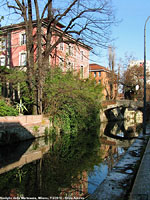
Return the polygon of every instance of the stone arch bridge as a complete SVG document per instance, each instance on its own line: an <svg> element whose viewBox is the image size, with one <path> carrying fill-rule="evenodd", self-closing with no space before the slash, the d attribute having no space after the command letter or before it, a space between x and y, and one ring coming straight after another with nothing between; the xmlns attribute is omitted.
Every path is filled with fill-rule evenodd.
<svg viewBox="0 0 150 200"><path fill-rule="evenodd" d="M124 100L113 100L111 101L106 101L102 102L102 109L100 111L100 116L101 122L106 121L116 121L131 118L142 118L143 101L142 103L142 101Z"/></svg>

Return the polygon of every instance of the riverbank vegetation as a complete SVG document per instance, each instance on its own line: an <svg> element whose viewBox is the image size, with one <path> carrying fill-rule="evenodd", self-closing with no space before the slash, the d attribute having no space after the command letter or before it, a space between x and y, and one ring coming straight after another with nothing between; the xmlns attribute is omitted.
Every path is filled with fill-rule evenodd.
<svg viewBox="0 0 150 200"><path fill-rule="evenodd" d="M94 80L86 79L80 79L80 75L78 74L75 75L70 69L63 74L62 70L58 67L54 69L52 67L47 74L43 88L43 95L42 100L43 108L43 112L50 120L52 124L54 129L58 129L62 132L68 133L72 132L73 134L81 130L85 130L89 129L99 123L99 115L100 105L102 94L102 89L100 84L96 84ZM14 113L8 110L8 115L17 115L20 113L17 109L18 107L22 112L22 114L32 114L32 106L37 102L33 102L31 97L32 95L28 89L28 83L26 73L17 69L9 69L1 66L1 80L5 82L9 82L13 91L19 91L19 95L16 100L9 98L12 109ZM7 115L5 112L0 115L2 116ZM22 104L27 109L23 109Z"/></svg>
<svg viewBox="0 0 150 200"><path fill-rule="evenodd" d="M0 99L0 116L17 116L18 115L18 111L13 107L12 106L7 104L3 99Z"/></svg>
<svg viewBox="0 0 150 200"><path fill-rule="evenodd" d="M69 71L64 74L62 72L58 67L57 69L51 70L47 76L44 89L44 113L49 116L52 123L55 128L59 128L64 132L70 132L75 133L80 130L84 130L89 129L97 123L99 122L100 99L102 95L101 92L102 89L100 85L96 85L94 80L87 79L81 80L78 75L73 75L73 72Z"/></svg>

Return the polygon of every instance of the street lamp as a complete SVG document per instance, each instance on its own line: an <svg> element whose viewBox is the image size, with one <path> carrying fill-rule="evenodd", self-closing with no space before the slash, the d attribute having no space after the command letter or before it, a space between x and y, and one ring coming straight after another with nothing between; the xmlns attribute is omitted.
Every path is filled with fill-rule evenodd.
<svg viewBox="0 0 150 200"><path fill-rule="evenodd" d="M143 117L143 134L146 134L146 25L150 17L149 15L145 23L144 30L144 102Z"/></svg>

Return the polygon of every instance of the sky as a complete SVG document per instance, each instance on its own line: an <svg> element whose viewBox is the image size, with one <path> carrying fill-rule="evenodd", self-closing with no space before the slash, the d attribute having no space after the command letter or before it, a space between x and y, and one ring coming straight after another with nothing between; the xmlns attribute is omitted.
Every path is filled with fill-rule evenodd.
<svg viewBox="0 0 150 200"><path fill-rule="evenodd" d="M120 59L124 60L125 58L125 54L129 55L128 56L132 55L135 59L139 60L143 60L144 54L144 25L146 20L149 15L150 17L150 1L148 0L112 0L112 3L115 11L114 11L116 18L116 19L120 21L117 26L112 27L112 34L111 36L114 40L112 44L115 48L115 49L116 58L115 56L116 64L120 62ZM106 49L100 49L100 54L97 56L90 56L90 63L96 63L107 67L108 65L108 50ZM148 20L146 32L147 60L150 60L150 19ZM0 9L2 15L5 11ZM4 22L7 23L6 19ZM3 1L4 0L0 0L0 2Z"/></svg>
<svg viewBox="0 0 150 200"><path fill-rule="evenodd" d="M125 54L129 55L128 56L132 55L135 59L139 60L143 60L144 58L144 25L149 15L150 17L150 1L148 0L113 0L113 7L114 5L116 19L121 21L118 25L112 28L112 38L116 38L113 42L113 46L115 46L116 60L116 64L119 62L120 58L125 60ZM108 51L106 50L102 50L102 54L100 56L96 57L90 57L94 60L90 62L94 61L103 66L108 66ZM146 30L146 45L147 49L146 52L147 56L147 60L150 60L150 18L147 23Z"/></svg>

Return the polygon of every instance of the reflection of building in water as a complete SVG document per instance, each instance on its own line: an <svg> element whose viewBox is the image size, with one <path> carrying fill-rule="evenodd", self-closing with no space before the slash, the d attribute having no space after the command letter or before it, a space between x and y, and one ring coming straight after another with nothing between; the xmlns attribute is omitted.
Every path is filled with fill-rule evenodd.
<svg viewBox="0 0 150 200"><path fill-rule="evenodd" d="M61 190L61 192L59 196L63 198L68 197L73 197L71 198L78 197L85 197L87 195L88 191L88 175L86 171L82 172L79 176L78 174L77 180L78 178L77 183L71 185L71 188L60 188Z"/></svg>
<svg viewBox="0 0 150 200"><path fill-rule="evenodd" d="M73 183L70 187L66 188L58 188L58 192L59 190L60 192L59 196L56 196L56 199L60 199L64 200L66 198L64 197L69 197L73 198L75 197L79 197L79 198L87 196L88 192L88 173L85 171L76 177L78 178L74 177L72 178L76 178L76 183ZM41 169L42 159L41 159L34 162L34 166L36 167L35 173L36 172L35 176L35 180L37 184L36 185L36 189L35 187L37 194L36 192L35 197L41 193L41 197L43 193L43 197L45 195L42 190L42 184L46 184L42 182L44 182L44 180L42 180L41 172L42 168ZM10 190L9 196L15 199L20 197L24 197L27 198L23 195L25 195L25 193L21 194L20 190L17 189L19 188L14 188ZM34 180L33 183L35 184ZM51 188L48 189L51 190ZM53 194L52 196L54 196Z"/></svg>
<svg viewBox="0 0 150 200"><path fill-rule="evenodd" d="M13 200L14 199L16 199L17 195L16 189L14 188L15 189L11 189L9 197Z"/></svg>
<svg viewBox="0 0 150 200"><path fill-rule="evenodd" d="M100 150L103 154L102 153L102 158L104 161L108 166L108 171L112 171L111 170L115 164L120 158L120 156L118 151L118 147L115 142L109 141L105 138L105 142L103 137L103 141L102 143L104 144L101 144L101 148Z"/></svg>
<svg viewBox="0 0 150 200"><path fill-rule="evenodd" d="M118 151L118 147L117 140L113 138L109 137L105 135L104 134L105 131L108 124L107 123L103 123L102 126L102 128L100 128L101 132L100 133L100 141L101 145L100 150L102 153L102 159L107 163L108 167L108 171L111 171L112 168L115 164L120 158L119 152ZM117 129L115 125L114 126L110 128L109 132L110 131L112 134L112 131L113 130L113 134L116 134ZM112 129L110 129L112 128L114 129ZM102 131L103 129L103 133Z"/></svg>

